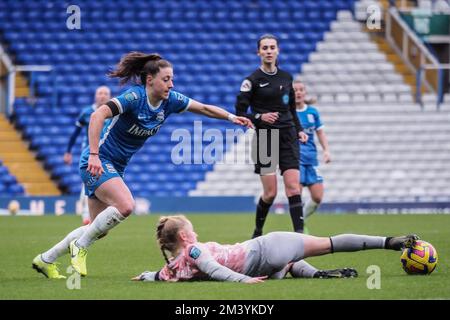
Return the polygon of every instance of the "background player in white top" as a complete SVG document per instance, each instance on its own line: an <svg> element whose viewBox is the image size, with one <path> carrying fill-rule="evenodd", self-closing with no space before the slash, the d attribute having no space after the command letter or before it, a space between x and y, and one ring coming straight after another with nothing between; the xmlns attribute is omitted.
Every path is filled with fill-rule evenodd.
<svg viewBox="0 0 450 320"><path fill-rule="evenodd" d="M85 185L92 223L72 231L59 243L45 253L36 256L33 262L33 268L50 278L62 278L53 262L66 251L69 245L72 266L82 277L87 275L86 261L87 249L93 242L102 237L130 215L134 208L134 199L123 179L124 171L130 159L144 144L148 138L156 134L167 118L173 113L179 113L187 110L213 118L228 120L236 124L254 128L251 121L244 117L238 117L219 107L198 102L172 90L173 86L173 69L172 64L157 54L146 54L139 52L130 52L124 56L110 76L120 78L122 85L132 80L136 84L119 96L99 107L91 116L89 128L89 146L83 151L80 163L80 174ZM101 141L100 135L107 118L113 118Z"/></svg>
<svg viewBox="0 0 450 320"><path fill-rule="evenodd" d="M244 242L231 245L224 245L214 242L203 243L198 241L192 223L184 216L179 215L160 218L157 228L157 240L167 264L158 272L146 271L135 277L131 280L152 281L159 281L213 280L252 283L262 282L267 278L282 279L289 271L293 277L314 277L317 270L302 260L308 257L323 255L336 252L350 252L371 249L387 249L399 251L406 247L412 246L419 237L413 235L398 237L388 237L346 234L329 237L317 237L294 232L273 232ZM356 271L352 269L343 269L344 276L357 276Z"/></svg>
<svg viewBox="0 0 450 320"><path fill-rule="evenodd" d="M323 182L323 178L320 174L318 168L319 164L317 156L317 148L314 139L314 134L316 134L323 151L323 160L325 164L331 162L331 157L327 137L325 133L323 124L321 120L319 111L314 107L309 104L313 101L305 101L307 93L305 85L300 80L295 80L293 85L295 94L295 99L297 111L297 115L305 132L309 137L307 141L302 143L300 147L301 151L300 156L300 191L304 186L308 187L311 196L311 200L307 202L303 211L305 219L316 211L322 201L324 192Z"/></svg>

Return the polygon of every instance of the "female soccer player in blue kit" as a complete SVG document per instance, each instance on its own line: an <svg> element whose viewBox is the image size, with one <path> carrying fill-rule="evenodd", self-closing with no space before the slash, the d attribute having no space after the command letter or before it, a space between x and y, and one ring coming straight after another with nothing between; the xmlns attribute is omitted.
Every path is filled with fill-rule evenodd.
<svg viewBox="0 0 450 320"><path fill-rule="evenodd" d="M75 124L75 129L70 138L68 144L67 149L64 155L64 162L68 165L72 165L72 155L71 151L74 144L77 138L81 132L83 128L86 128L86 134L83 138L82 145L82 151L88 144L88 130L87 130L90 120L90 116L97 108L106 103L111 99L111 93L109 87L105 86L101 86L96 89L95 96L95 102L91 105L84 108L79 115ZM82 206L82 217L83 225L89 224L91 220L89 214L87 195L86 197L84 190L82 190L80 196L80 202ZM109 121L105 121L105 126L109 125Z"/></svg>
<svg viewBox="0 0 450 320"><path fill-rule="evenodd" d="M295 80L293 84L295 95L295 99L297 114L304 131L309 137L307 142L301 144L300 165L300 187L302 192L303 186L308 187L311 195L311 200L306 203L304 210L304 217L305 219L316 211L322 200L324 192L323 181L323 177L319 174L318 169L317 148L314 139L314 133L316 133L320 144L323 150L323 159L325 163L329 163L331 159L328 142L318 110L305 101L306 93L306 87L301 81Z"/></svg>
<svg viewBox="0 0 450 320"><path fill-rule="evenodd" d="M91 217L95 217L90 225L81 227L71 232L49 252L37 256L33 261L33 268L50 278L63 278L53 262L70 248L71 264L82 277L87 275L86 261L87 249L90 245L124 220L132 213L134 205L133 196L123 180L124 171L130 159L143 145L148 138L156 134L166 119L173 113L180 113L187 110L213 118L228 120L238 125L254 127L249 119L236 116L219 107L198 102L172 90L173 86L173 66L157 54L146 54L139 52L130 52L124 56L110 76L120 78L122 84L132 81L139 83L97 109L91 116L89 128L89 147L84 150L80 162L80 174L85 185L86 193L89 197L89 208ZM100 136L104 123L107 118L113 118L101 141Z"/></svg>

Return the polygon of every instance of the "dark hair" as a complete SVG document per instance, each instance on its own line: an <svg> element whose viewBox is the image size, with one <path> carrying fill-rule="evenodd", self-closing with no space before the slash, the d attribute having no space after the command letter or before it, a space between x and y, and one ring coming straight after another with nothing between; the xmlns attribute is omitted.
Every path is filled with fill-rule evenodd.
<svg viewBox="0 0 450 320"><path fill-rule="evenodd" d="M257 44L257 48L259 51L261 41L265 39L272 39L276 41L278 47L279 42L277 37L275 35L267 33L267 34L262 35L258 40Z"/></svg>
<svg viewBox="0 0 450 320"><path fill-rule="evenodd" d="M145 54L145 53L133 51L123 56L117 66L116 70L110 72L108 76L112 78L120 78L120 84L125 84L131 80L137 84L139 79L141 84L145 84L146 82L147 75L155 76L159 72L161 68L172 67L171 63L164 59L158 53Z"/></svg>

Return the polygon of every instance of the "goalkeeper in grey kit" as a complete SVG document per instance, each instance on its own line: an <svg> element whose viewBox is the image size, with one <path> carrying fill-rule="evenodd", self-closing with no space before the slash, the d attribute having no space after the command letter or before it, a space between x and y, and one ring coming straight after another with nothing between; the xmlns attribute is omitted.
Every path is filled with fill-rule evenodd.
<svg viewBox="0 0 450 320"><path fill-rule="evenodd" d="M302 260L309 257L323 255L336 252L349 252L373 249L386 249L399 251L406 247L411 247L419 237L412 235L397 237L391 237L345 234L329 237L318 237L292 232L272 232L266 235L232 245L223 245L216 242L198 242L196 234L191 223L184 215L161 217L157 227L157 241L167 264L160 270L155 272L145 271L131 280L140 281L166 281L213 280L252 283L262 282L267 278L282 279L289 273L294 277L321 278L338 277L342 278L358 276L356 270L350 268L320 271Z"/></svg>

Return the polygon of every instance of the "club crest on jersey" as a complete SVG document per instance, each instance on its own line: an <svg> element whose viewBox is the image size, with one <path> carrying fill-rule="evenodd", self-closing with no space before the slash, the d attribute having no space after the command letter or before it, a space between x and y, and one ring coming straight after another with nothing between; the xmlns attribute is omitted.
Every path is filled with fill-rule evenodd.
<svg viewBox="0 0 450 320"><path fill-rule="evenodd" d="M191 258L195 260L196 259L200 256L201 252L197 247L192 247L190 250L189 255Z"/></svg>
<svg viewBox="0 0 450 320"><path fill-rule="evenodd" d="M165 110L158 112L156 118L156 120L161 122L164 121L165 118L164 111Z"/></svg>
<svg viewBox="0 0 450 320"><path fill-rule="evenodd" d="M312 114L307 114L307 116L308 122L313 123L315 122L314 115Z"/></svg>
<svg viewBox="0 0 450 320"><path fill-rule="evenodd" d="M125 100L130 101L130 102L138 99L138 97L136 93L135 92L132 92L128 93L124 96Z"/></svg>
<svg viewBox="0 0 450 320"><path fill-rule="evenodd" d="M282 100L283 98L283 103L286 104L290 103L289 102L289 95L288 94L284 94Z"/></svg>

